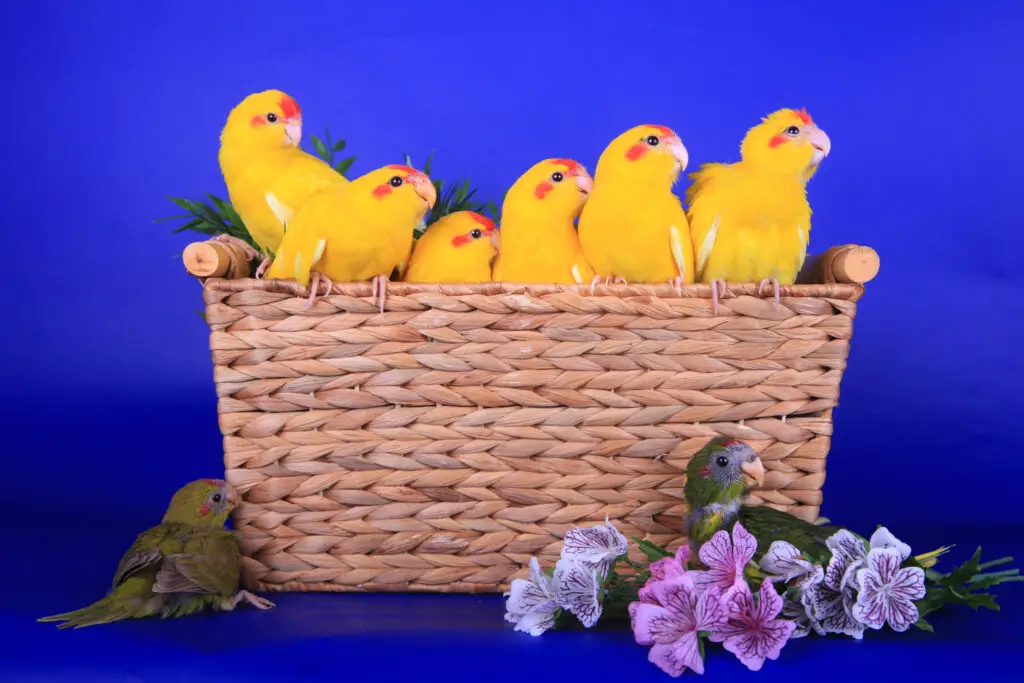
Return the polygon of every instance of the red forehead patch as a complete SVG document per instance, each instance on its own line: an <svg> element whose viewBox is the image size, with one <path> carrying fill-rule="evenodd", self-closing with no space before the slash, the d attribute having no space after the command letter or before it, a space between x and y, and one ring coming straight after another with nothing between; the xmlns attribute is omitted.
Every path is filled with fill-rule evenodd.
<svg viewBox="0 0 1024 683"><path fill-rule="evenodd" d="M203 482L207 484L212 486L217 485L220 483L218 480L212 479L203 479Z"/></svg>
<svg viewBox="0 0 1024 683"><path fill-rule="evenodd" d="M282 113L285 119L289 119L301 115L301 109L295 100L290 95L284 95L281 99L279 103Z"/></svg>
<svg viewBox="0 0 1024 683"><path fill-rule="evenodd" d="M806 125L811 124L812 122L812 118L807 112L805 108L794 111L795 115Z"/></svg>
<svg viewBox="0 0 1024 683"><path fill-rule="evenodd" d="M404 165L394 164L392 165L388 165L387 168L395 170L399 170L404 172L410 175L418 173L415 169Z"/></svg>
<svg viewBox="0 0 1024 683"><path fill-rule="evenodd" d="M730 447L741 446L743 443L735 439L728 439L721 444L728 449Z"/></svg>
<svg viewBox="0 0 1024 683"><path fill-rule="evenodd" d="M649 127L657 130L661 132L665 136L671 136L675 135L673 130L667 127L658 125L650 125Z"/></svg>
<svg viewBox="0 0 1024 683"><path fill-rule="evenodd" d="M573 160L569 159L553 159L552 162L554 164L563 166L571 173L576 171L579 167L579 163Z"/></svg>
<svg viewBox="0 0 1024 683"><path fill-rule="evenodd" d="M495 230L496 228L495 224L488 218L475 212L469 211L468 214L474 221L483 226L485 230Z"/></svg>

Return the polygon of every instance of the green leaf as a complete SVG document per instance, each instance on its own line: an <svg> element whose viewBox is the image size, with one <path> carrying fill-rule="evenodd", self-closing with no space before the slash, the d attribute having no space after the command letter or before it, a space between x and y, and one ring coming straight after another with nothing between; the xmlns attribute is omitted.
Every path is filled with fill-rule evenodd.
<svg viewBox="0 0 1024 683"><path fill-rule="evenodd" d="M432 163L435 151L431 150L430 154L429 154L422 170L429 178L431 174Z"/></svg>
<svg viewBox="0 0 1024 683"><path fill-rule="evenodd" d="M180 220L193 217L191 213L187 214L184 214L155 219L154 222L164 222L172 220Z"/></svg>
<svg viewBox="0 0 1024 683"><path fill-rule="evenodd" d="M339 162L334 168L340 175L344 176L348 170L356 160L356 157L349 157Z"/></svg>
<svg viewBox="0 0 1024 683"><path fill-rule="evenodd" d="M914 625L921 630L929 632L934 632L934 629L930 623L923 618L919 618L917 622L916 621Z"/></svg>
<svg viewBox="0 0 1024 683"><path fill-rule="evenodd" d="M206 322L205 314L204 312L197 309L193 309L194 312L205 322Z"/></svg>
<svg viewBox="0 0 1024 683"><path fill-rule="evenodd" d="M196 218L173 230L171 234L174 234L189 230L196 230L198 225L206 223L202 219Z"/></svg>
<svg viewBox="0 0 1024 683"><path fill-rule="evenodd" d="M651 562L668 557L673 557L674 554L646 540L633 537L632 539L637 545L640 550L647 556L649 561Z"/></svg>
<svg viewBox="0 0 1024 683"><path fill-rule="evenodd" d="M334 152L338 152L344 149L346 145L346 140L340 140L331 147Z"/></svg>
<svg viewBox="0 0 1024 683"><path fill-rule="evenodd" d="M325 143L321 139L314 135L311 135L310 137L315 150L318 156L325 161L329 161L329 153Z"/></svg>

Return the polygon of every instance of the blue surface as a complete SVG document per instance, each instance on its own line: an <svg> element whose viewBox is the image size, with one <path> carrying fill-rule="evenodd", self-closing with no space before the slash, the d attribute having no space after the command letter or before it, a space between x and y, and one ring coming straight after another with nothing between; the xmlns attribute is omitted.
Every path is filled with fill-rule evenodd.
<svg viewBox="0 0 1024 683"><path fill-rule="evenodd" d="M224 193L216 162L217 137L228 109L250 92L275 86L293 94L303 107L308 136L329 124L335 138L347 138L356 173L435 149L438 176L469 177L494 200L526 168L543 157L575 157L591 168L608 140L640 121L673 126L689 148L692 164L734 160L743 131L776 107L805 105L832 138L833 152L809 187L815 218L811 251L852 241L878 249L884 265L861 304L833 442L823 513L836 520L886 524L917 547L953 541L966 553L993 519L1024 528L1017 491L1024 476L1020 411L1024 209L1020 200L1024 96L1016 81L1024 70L1024 5L1018 2L844 3L789 5L751 0L723 2L419 2L58 2L39 0L7 7L0 34L5 51L6 130L0 174L4 203L7 298L0 356L4 361L2 517L0 680L86 680L107 670L109 680L207 680L300 680L280 667L297 662L308 676L351 680L374 667L379 678L522 679L580 671L601 680L623 677L665 679L623 633L565 633L534 640L510 632L494 598L285 595L278 609L167 623L134 623L62 633L31 618L87 603L102 593L119 555L182 482L222 471L207 329L192 311L202 305L198 285L183 273L178 254L190 238L151 220L177 212L165 197ZM832 681L951 674L992 681L1013 671L1006 655L1023 627L1020 585L1006 588L1007 611L936 618L937 635L873 636L866 643L806 641L792 644L759 680L833 675ZM729 655L712 656L709 676L743 675Z"/></svg>

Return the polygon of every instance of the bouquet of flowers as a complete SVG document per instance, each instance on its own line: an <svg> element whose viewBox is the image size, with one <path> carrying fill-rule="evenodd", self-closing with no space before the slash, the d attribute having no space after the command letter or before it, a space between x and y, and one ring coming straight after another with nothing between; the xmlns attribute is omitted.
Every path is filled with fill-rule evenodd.
<svg viewBox="0 0 1024 683"><path fill-rule="evenodd" d="M555 566L544 572L536 558L531 558L529 578L515 579L506 595L506 618L519 631L538 636L573 616L588 629L603 619L628 619L637 644L650 647L648 659L672 677L690 670L703 674L706 642L720 644L751 670L759 670L766 660L776 660L789 639L812 635L838 634L860 639L866 630L887 627L901 633L912 626L932 631L924 616L949 603L999 609L993 597L984 590L1001 583L1022 580L1018 570L987 571L1013 561L1009 556L981 564L980 548L967 562L945 574L932 569L948 547L912 557L911 548L880 526L867 541L842 528L825 543L832 555L824 563L808 557L787 541L773 541L759 561L754 561L758 540L737 521L730 532L720 529L694 553L685 545L673 554L644 540L632 539L649 561L645 564L628 558L629 542L607 519L604 525L569 530L565 535L561 557Z"/></svg>

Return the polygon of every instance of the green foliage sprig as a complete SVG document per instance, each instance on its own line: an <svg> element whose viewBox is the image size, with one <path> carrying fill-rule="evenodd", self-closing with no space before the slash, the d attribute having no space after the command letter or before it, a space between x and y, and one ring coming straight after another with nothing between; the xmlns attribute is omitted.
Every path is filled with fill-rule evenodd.
<svg viewBox="0 0 1024 683"><path fill-rule="evenodd" d="M241 239L254 247L258 247L230 202L207 193L208 202L192 200L180 197L167 197L187 213L158 219L157 222L172 220L185 220L184 224L178 226L172 232L194 231L209 236L225 234ZM496 221L500 218L497 203L478 198L478 188L470 188L469 177L449 183L442 179L432 179L439 199L430 212L416 229L413 237L417 240L426 228L450 213L467 210L483 214ZM344 177L358 158L354 156L338 159L338 154L346 148L346 140L334 141L326 127L323 137L310 136L315 155L333 168ZM434 152L432 150L421 170L430 177ZM408 154L403 154L406 165L414 167Z"/></svg>

